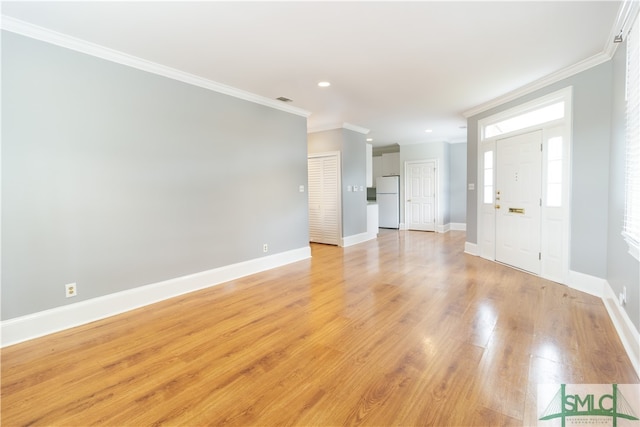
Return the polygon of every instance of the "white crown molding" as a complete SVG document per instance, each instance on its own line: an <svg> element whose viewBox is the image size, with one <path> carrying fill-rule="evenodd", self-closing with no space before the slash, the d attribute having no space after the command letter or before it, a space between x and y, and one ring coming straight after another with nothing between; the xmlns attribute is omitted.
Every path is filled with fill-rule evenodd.
<svg viewBox="0 0 640 427"><path fill-rule="evenodd" d="M462 113L465 118L469 118L483 112L499 106L540 89L601 64L611 59L612 57L602 52L571 66L565 68L508 93L504 95L470 109Z"/></svg>
<svg viewBox="0 0 640 427"><path fill-rule="evenodd" d="M340 129L342 128L342 124L323 124L325 125L309 126L308 124L307 132L308 134L313 133L322 132L332 130Z"/></svg>
<svg viewBox="0 0 640 427"><path fill-rule="evenodd" d="M280 101L267 98L182 71L146 60L96 44L22 21L2 14L1 21L1 29L62 47L120 64L203 88L265 106L308 118L312 114L305 110L285 104Z"/></svg>
<svg viewBox="0 0 640 427"><path fill-rule="evenodd" d="M613 42L615 36L622 34L624 38L628 33L640 10L640 1L636 0L624 0L621 4L619 8L616 20L613 25L602 52L573 65L558 71L504 95L472 108L462 113L466 119L480 113L488 110L552 84L586 70L601 64L612 59L619 44Z"/></svg>
<svg viewBox="0 0 640 427"><path fill-rule="evenodd" d="M332 124L327 124L316 126L312 126L308 127L307 132L308 134L332 130L343 129L351 130L360 133L367 135L371 131L365 128L354 125L347 123L342 123L340 124L334 123Z"/></svg>
<svg viewBox="0 0 640 427"><path fill-rule="evenodd" d="M455 143L445 140L433 140L431 141L421 141L397 142L397 145L402 146L422 145L425 144L448 144L450 145ZM456 143L465 143L468 141L464 140L462 141L454 142Z"/></svg>
<svg viewBox="0 0 640 427"><path fill-rule="evenodd" d="M604 46L603 51L612 58L620 43L614 43L614 38L619 35L622 35L624 40L628 34L640 10L640 2L637 0L625 0L620 5L615 23L612 27L610 34Z"/></svg>
<svg viewBox="0 0 640 427"><path fill-rule="evenodd" d="M342 128L356 132L366 135L370 132L370 130L365 128L348 123L347 124L346 122L342 124Z"/></svg>

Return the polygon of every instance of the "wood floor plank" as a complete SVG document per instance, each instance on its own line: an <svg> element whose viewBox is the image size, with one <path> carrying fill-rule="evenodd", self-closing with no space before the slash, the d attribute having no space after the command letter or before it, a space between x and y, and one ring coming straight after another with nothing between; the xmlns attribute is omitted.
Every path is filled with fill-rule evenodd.
<svg viewBox="0 0 640 427"><path fill-rule="evenodd" d="M637 377L600 299L508 267L464 254L464 232L434 233L382 230L377 240L345 248L312 244L312 258L162 302L107 319L2 349L1 408L2 425L84 426L207 425L251 426L424 425L535 425L538 383L638 383Z"/></svg>

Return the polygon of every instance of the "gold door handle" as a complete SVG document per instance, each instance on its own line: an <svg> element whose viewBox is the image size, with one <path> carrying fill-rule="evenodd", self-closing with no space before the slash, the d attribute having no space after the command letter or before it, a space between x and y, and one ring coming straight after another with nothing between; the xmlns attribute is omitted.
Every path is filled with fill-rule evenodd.
<svg viewBox="0 0 640 427"><path fill-rule="evenodd" d="M496 210L497 209L500 209L500 205L495 205Z"/></svg>

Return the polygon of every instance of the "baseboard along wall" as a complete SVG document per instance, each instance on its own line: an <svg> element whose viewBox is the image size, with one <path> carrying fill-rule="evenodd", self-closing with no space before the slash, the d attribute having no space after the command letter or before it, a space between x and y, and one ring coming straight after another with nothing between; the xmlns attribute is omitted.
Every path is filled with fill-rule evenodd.
<svg viewBox="0 0 640 427"><path fill-rule="evenodd" d="M211 287L226 282L312 257L311 250L308 246L302 248L259 258L189 275L135 288L120 292L7 320L0 322L1 346L4 347L95 321L191 292Z"/></svg>

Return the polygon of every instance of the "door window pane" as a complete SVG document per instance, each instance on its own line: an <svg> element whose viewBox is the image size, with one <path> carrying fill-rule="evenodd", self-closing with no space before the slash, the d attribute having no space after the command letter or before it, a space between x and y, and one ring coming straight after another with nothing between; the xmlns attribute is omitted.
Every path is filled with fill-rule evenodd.
<svg viewBox="0 0 640 427"><path fill-rule="evenodd" d="M493 194L494 190L493 183L493 176L494 172L493 167L493 151L486 151L484 154L484 162L483 166L484 168L483 191L483 201L485 204L489 204L493 203Z"/></svg>

